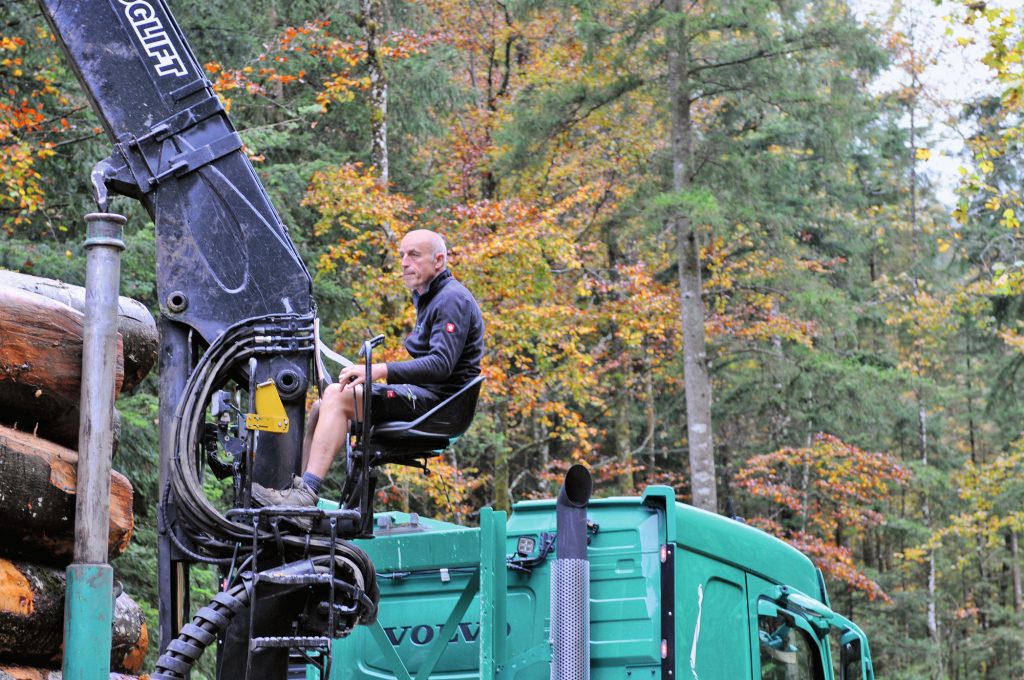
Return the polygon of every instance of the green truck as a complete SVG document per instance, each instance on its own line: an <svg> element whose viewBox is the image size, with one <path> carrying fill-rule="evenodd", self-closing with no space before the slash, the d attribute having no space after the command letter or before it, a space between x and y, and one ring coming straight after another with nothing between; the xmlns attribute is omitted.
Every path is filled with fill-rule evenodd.
<svg viewBox="0 0 1024 680"><path fill-rule="evenodd" d="M482 511L478 529L397 513L378 514L374 539L358 541L376 565L380 586L380 606L377 622L335 642L331 680L438 678L603 678L715 680L761 679L765 680L874 679L867 638L855 624L831 609L821 572L795 548L748 525L677 502L672 488L652 485L641 497L619 497L585 501L575 521L583 527L586 568L553 587L565 530L557 519L562 498L589 496L590 474L578 467L571 470L559 500L524 501L516 504L506 523L505 512Z"/></svg>

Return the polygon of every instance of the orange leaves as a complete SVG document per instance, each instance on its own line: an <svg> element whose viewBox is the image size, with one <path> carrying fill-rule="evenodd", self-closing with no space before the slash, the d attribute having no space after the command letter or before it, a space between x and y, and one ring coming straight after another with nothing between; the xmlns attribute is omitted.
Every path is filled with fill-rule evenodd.
<svg viewBox="0 0 1024 680"><path fill-rule="evenodd" d="M501 379L487 386L496 398L507 399L506 410L515 417L525 417L535 410L553 426L557 423L567 432L583 427L575 408L588 401L594 378L584 340L593 330L593 322L573 304L580 259L576 245L560 227L557 206L547 210L517 201L481 201L452 207L446 216L444 232L452 240L457 275L476 293L484 313L488 331L489 362Z"/></svg>
<svg viewBox="0 0 1024 680"><path fill-rule="evenodd" d="M18 35L0 35L0 86L6 94L0 100L0 212L3 216L3 226L10 233L17 227L28 222L32 215L44 209L46 200L43 178L39 169L39 162L54 155L54 144L50 139L69 132L72 127L63 116L54 115L54 109L63 103L63 97L55 85L54 66L55 56L29 50L27 41ZM39 38L47 38L49 34L43 31Z"/></svg>
<svg viewBox="0 0 1024 680"><path fill-rule="evenodd" d="M481 485L474 469L458 469L444 457L430 459L428 463L429 475L416 468L395 465L386 467L377 491L378 502L405 510L409 509L411 499L415 499L417 503L433 509L433 515L438 518L445 517L452 521L458 521L477 510L469 495Z"/></svg>
<svg viewBox="0 0 1024 680"><path fill-rule="evenodd" d="M348 70L340 73L334 72L323 82L322 90L317 93L315 101L325 111L331 103L341 103L353 100L356 92L368 90L371 84L368 77L353 77Z"/></svg>
<svg viewBox="0 0 1024 680"><path fill-rule="evenodd" d="M586 449L589 432L579 407L593 403L598 372L590 369L593 359L586 348L597 321L575 305L582 258L579 247L563 227L563 217L576 206L570 199L546 207L513 200L460 203L429 212L418 208L408 197L381 189L374 173L354 163L315 174L304 203L320 213L314 234L329 241L318 267L318 278L330 275L342 279L351 290L357 313L344 320L339 328L342 345L352 346L369 332L387 331L392 358L403 358L399 341L410 329L415 315L398 277L394 260L395 238L421 226L438 230L450 243L449 266L478 298L485 318L488 352L482 369L489 378L483 401L502 404L503 417L512 421L533 417L543 423L553 438L565 438Z"/></svg>
<svg viewBox="0 0 1024 680"><path fill-rule="evenodd" d="M1024 336L1016 329L1005 329L998 333L999 337L1009 346L1016 350L1017 352L1024 353Z"/></svg>
<svg viewBox="0 0 1024 680"><path fill-rule="evenodd" d="M881 518L872 508L874 503L887 498L891 484L902 484L909 480L909 473L886 454L867 452L843 442L832 434L818 433L808 448L786 448L751 458L737 477L737 483L755 496L765 497L798 511L807 503L818 504L818 513L813 513L814 507L808 507L808 521L827 533L837 527L833 520L842 517L867 525L879 522ZM795 470L800 470L801 479L794 479ZM825 507L831 505L833 509L825 512ZM816 499L815 492L822 495Z"/></svg>
<svg viewBox="0 0 1024 680"><path fill-rule="evenodd" d="M45 196L41 183L41 176L35 166L37 155L29 142L0 145L0 176L5 190L0 195L0 209L15 214L8 226L8 231L14 226L24 223L31 214L41 209L45 204Z"/></svg>
<svg viewBox="0 0 1024 680"><path fill-rule="evenodd" d="M809 557L827 576L864 593L870 601L880 599L885 602L891 602L891 598L884 592L878 584L863 573L857 566L850 548L833 544L817 536L801 531L797 531L785 536L785 540ZM765 526L760 526L771 533L776 533ZM760 525L756 520L753 524Z"/></svg>
<svg viewBox="0 0 1024 680"><path fill-rule="evenodd" d="M0 36L0 50L13 52L26 44L24 40L16 36Z"/></svg>
<svg viewBox="0 0 1024 680"><path fill-rule="evenodd" d="M370 80L363 72L367 56L366 41L332 34L329 20L311 20L300 26L290 26L282 30L263 52L247 65L231 68L215 62L205 63L205 69L214 78L214 89L224 97L234 92L242 92L251 96L279 92L284 86L306 86L312 88L313 99L325 112L331 104L351 101L357 93L370 89ZM425 53L438 39L435 34L420 34L404 29L384 36L379 55L391 62Z"/></svg>
<svg viewBox="0 0 1024 680"><path fill-rule="evenodd" d="M868 452L845 443L833 435L818 433L807 448L787 448L751 458L737 475L736 484L753 496L769 501L769 517L786 517L788 521L783 523L776 519L758 518L752 522L778 536L785 538L812 557L825 572L868 594L869 598L881 597L888 599L878 586L859 571L853 562L847 541L856 540L863 531L884 521L882 510L893 487L905 484L909 479L909 473L886 454Z"/></svg>
<svg viewBox="0 0 1024 680"><path fill-rule="evenodd" d="M435 44L441 41L441 35L435 32L423 34L417 33L409 29L402 29L389 33L385 37L380 50L382 56L393 61L407 59L413 56L424 54Z"/></svg>

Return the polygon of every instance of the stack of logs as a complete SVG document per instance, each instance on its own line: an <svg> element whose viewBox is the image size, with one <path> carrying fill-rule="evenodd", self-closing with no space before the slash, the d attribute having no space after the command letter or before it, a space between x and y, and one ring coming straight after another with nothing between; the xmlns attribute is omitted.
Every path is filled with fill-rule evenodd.
<svg viewBox="0 0 1024 680"><path fill-rule="evenodd" d="M65 576L64 569L73 559L75 503L85 288L0 270L0 680L58 680L62 659ZM154 318L142 303L121 296L118 313L117 391L129 391L145 377L156 360L158 339ZM123 592L115 600L112 637L111 678L128 678L140 671L148 646L146 620L140 607ZM133 529L132 486L124 476L112 470L108 554L110 560L126 551ZM115 413L115 466L119 423Z"/></svg>

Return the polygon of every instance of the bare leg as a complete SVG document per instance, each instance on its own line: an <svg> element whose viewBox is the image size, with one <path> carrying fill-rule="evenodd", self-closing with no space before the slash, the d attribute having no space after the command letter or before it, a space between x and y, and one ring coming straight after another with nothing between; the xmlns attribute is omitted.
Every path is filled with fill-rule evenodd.
<svg viewBox="0 0 1024 680"><path fill-rule="evenodd" d="M312 405L308 415L302 448L301 470L305 471L309 459L313 436L319 420L320 400L316 400Z"/></svg>
<svg viewBox="0 0 1024 680"><path fill-rule="evenodd" d="M324 392L310 444L308 459L305 470L321 478L325 478L332 462L343 445L349 429L350 422L354 419L356 397L361 400L362 386L354 388L332 384Z"/></svg>

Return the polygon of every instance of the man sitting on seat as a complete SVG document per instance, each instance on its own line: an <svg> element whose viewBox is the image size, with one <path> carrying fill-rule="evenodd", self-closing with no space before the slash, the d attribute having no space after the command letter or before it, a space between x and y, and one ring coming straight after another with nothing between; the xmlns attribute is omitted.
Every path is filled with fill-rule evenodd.
<svg viewBox="0 0 1024 680"><path fill-rule="evenodd" d="M403 344L413 359L405 361L371 364L372 381L385 380L386 384L374 382L371 386L371 417L374 422L413 420L428 411L479 374L483 348L484 325L479 307L472 295L447 269L447 251L443 238L431 230L414 230L401 240L400 253L403 283L411 290L416 310L416 326ZM338 452L342 449L351 425L360 413L365 379L365 365L359 364L342 369L338 383L332 384L324 391L317 416L311 414L310 425L312 436L304 473L294 478L291 488L283 490L268 489L256 483L252 484L252 498L255 505L315 506L321 484ZM301 517L303 527L309 527L311 520Z"/></svg>

